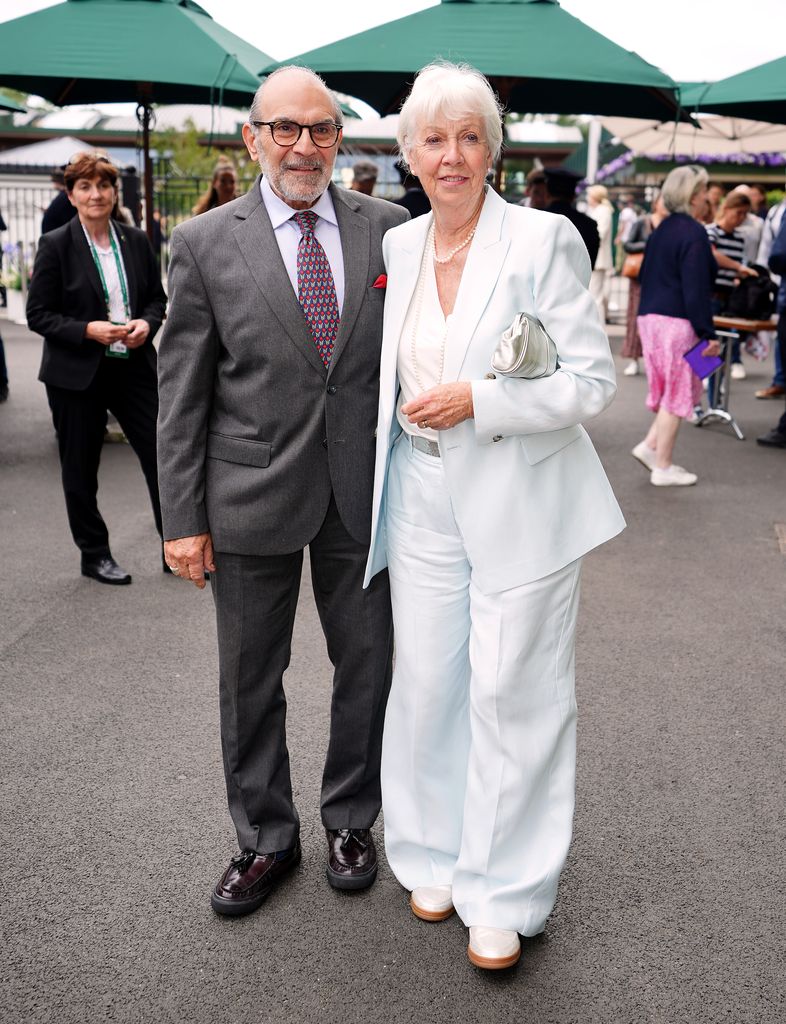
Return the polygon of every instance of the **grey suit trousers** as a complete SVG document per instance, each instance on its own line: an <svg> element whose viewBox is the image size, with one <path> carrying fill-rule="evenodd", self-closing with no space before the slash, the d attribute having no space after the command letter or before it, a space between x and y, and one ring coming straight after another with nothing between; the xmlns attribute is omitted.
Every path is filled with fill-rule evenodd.
<svg viewBox="0 0 786 1024"><path fill-rule="evenodd" d="M228 801L240 848L265 853L289 849L298 837L299 819L293 803L285 725L286 703L282 677L290 662L292 633L302 572L303 550L282 555L254 556L216 552L216 572L212 578L219 638L221 737ZM349 536L332 497L323 524L309 545L311 575L316 604L334 671L329 742L321 789L321 818L326 828L371 827L381 806L379 772L384 711L390 686L393 637L387 572L379 573L364 592L362 585L368 549Z"/></svg>

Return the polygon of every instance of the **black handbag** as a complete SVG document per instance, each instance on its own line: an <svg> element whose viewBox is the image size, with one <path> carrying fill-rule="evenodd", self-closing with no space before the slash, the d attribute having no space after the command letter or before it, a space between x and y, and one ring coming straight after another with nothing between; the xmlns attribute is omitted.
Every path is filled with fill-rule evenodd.
<svg viewBox="0 0 786 1024"><path fill-rule="evenodd" d="M732 289L724 310L724 316L755 320L769 320L774 314L777 288L766 267L754 264L750 267L758 272L756 277L745 277Z"/></svg>

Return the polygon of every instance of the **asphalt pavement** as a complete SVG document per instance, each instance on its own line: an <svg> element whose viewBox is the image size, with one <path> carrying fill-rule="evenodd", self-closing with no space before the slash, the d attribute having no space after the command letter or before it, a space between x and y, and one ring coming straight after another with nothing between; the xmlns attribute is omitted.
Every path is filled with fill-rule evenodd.
<svg viewBox="0 0 786 1024"><path fill-rule="evenodd" d="M87 1024L109 1021L149 1024L310 1024L317 1021L464 1024L775 1024L786 1019L784 920L786 916L784 741L786 556L779 548L775 525L786 523L786 452L759 448L753 439L775 424L783 404L752 397L771 377L771 365L747 361L749 379L732 385L732 408L748 438L740 443L726 426L681 429L676 459L701 477L695 488L654 488L629 451L647 429L644 377L621 378L616 403L588 426L628 520L626 532L586 558L577 655L579 718L578 790L574 840L556 906L542 937L525 941L519 967L492 975L469 966L465 930L457 918L433 926L413 919L404 893L383 861L377 885L362 894L337 894L326 883L317 794L327 737L330 672L308 582L304 577L287 690L294 790L303 825L303 863L255 915L235 920L216 917L209 907L209 890L236 846L225 805L218 732L216 650L211 596L164 574L141 470L127 445L104 447L99 495L116 559L135 576L131 587L111 588L83 578L66 523L55 440L43 387L36 379L41 340L0 319L11 375L11 398L0 407L0 864L0 1021L17 1024Z"/></svg>

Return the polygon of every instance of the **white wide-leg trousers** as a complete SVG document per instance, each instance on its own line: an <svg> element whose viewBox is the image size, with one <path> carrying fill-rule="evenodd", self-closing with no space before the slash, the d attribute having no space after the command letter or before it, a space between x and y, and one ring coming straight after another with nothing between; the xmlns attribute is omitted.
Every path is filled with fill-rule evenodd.
<svg viewBox="0 0 786 1024"><path fill-rule="evenodd" d="M526 936L540 933L552 908L571 837L575 782L574 640L579 596L580 560L543 579L495 594L483 594L473 582L473 573L454 517L440 459L414 449L403 435L393 452L388 485L386 523L396 651L395 670L386 716L382 760L382 785L386 854L395 876L409 890L425 885L452 884L454 905L463 923L515 930Z"/></svg>

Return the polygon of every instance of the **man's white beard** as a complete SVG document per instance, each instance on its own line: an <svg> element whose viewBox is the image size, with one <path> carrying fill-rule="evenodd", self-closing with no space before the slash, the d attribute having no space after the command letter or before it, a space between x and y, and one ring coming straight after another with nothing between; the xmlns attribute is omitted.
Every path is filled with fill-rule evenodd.
<svg viewBox="0 0 786 1024"><path fill-rule="evenodd" d="M302 180L291 174L280 164L274 169L269 166L264 155L260 150L259 155L259 164L274 191L286 201L299 202L311 204L316 202L328 186L331 180L332 168L321 164L314 169L314 175L319 177ZM305 159L302 164L309 164Z"/></svg>

